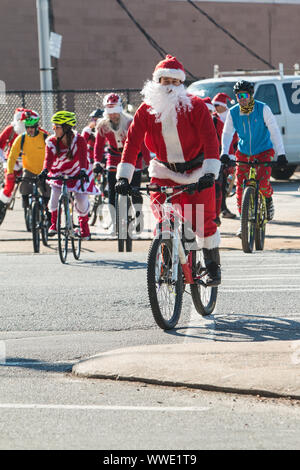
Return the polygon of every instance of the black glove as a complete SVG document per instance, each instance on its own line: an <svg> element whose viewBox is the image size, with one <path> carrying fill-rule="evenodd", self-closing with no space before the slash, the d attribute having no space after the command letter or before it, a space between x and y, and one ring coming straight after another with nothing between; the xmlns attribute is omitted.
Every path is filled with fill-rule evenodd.
<svg viewBox="0 0 300 470"><path fill-rule="evenodd" d="M99 162L95 162L93 168L93 173L96 175L102 174L104 170L102 166Z"/></svg>
<svg viewBox="0 0 300 470"><path fill-rule="evenodd" d="M280 168L284 168L288 165L288 161L286 157L286 155L282 154L277 157L277 164Z"/></svg>
<svg viewBox="0 0 300 470"><path fill-rule="evenodd" d="M230 163L230 158L227 154L223 154L222 156L221 154L220 160L222 164L227 165Z"/></svg>
<svg viewBox="0 0 300 470"><path fill-rule="evenodd" d="M208 173L203 176L204 177L199 178L198 182L198 186L197 188L199 192L200 190L208 188L213 187L213 186L215 182L215 175L211 173Z"/></svg>
<svg viewBox="0 0 300 470"><path fill-rule="evenodd" d="M46 179L48 174L48 170L46 169L47 168L43 169L41 173L38 175L38 179L43 182L45 182Z"/></svg>
<svg viewBox="0 0 300 470"><path fill-rule="evenodd" d="M127 178L121 178L116 182L115 187L116 194L117 193L125 196L131 193L131 186L129 183Z"/></svg>
<svg viewBox="0 0 300 470"><path fill-rule="evenodd" d="M89 177L87 173L86 174L86 170L82 169L81 168L79 175L80 180L85 180L83 181L89 182Z"/></svg>

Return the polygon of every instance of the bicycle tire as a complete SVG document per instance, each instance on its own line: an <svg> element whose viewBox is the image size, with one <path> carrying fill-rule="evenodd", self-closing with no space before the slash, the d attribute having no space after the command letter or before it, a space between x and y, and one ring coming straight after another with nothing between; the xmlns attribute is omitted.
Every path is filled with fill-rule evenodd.
<svg viewBox="0 0 300 470"><path fill-rule="evenodd" d="M32 206L32 216L31 223L32 233L32 237L34 253L39 253L40 251L40 208L39 204L36 200Z"/></svg>
<svg viewBox="0 0 300 470"><path fill-rule="evenodd" d="M90 225L93 226L94 226L97 220L97 218L99 210L100 205L102 201L100 200L102 199L101 196L97 195L96 195L93 202L90 215Z"/></svg>
<svg viewBox="0 0 300 470"><path fill-rule="evenodd" d="M42 206L40 210L41 218L41 228L42 242L44 246L48 246L48 238L49 222L47 213L46 209Z"/></svg>
<svg viewBox="0 0 300 470"><path fill-rule="evenodd" d="M266 204L264 196L260 193L259 192L258 211L257 223L255 233L255 246L256 250L261 251L263 251L264 247L265 240L266 224L267 215L266 210Z"/></svg>
<svg viewBox="0 0 300 470"><path fill-rule="evenodd" d="M30 206L26 206L25 208L24 206L24 215L26 230L29 232L33 231L32 230L32 209Z"/></svg>
<svg viewBox="0 0 300 470"><path fill-rule="evenodd" d="M251 186L247 186L244 191L243 196L241 214L241 228L242 248L245 253L251 253L253 252L255 233L255 222L254 218L255 202L255 188Z"/></svg>
<svg viewBox="0 0 300 470"><path fill-rule="evenodd" d="M156 323L162 330L170 330L176 326L179 320L182 308L183 293L184 289L182 271L180 263L178 265L178 276L175 284L171 285L172 263L172 241L169 239L164 239L160 236L153 240L149 250L147 265L147 281L148 295L153 316ZM164 255L166 260L163 259Z"/></svg>
<svg viewBox="0 0 300 470"><path fill-rule="evenodd" d="M207 316L211 314L215 309L218 291L218 287L206 287L200 284L192 284L190 285L192 300L196 310L199 314L203 316ZM204 275L206 270L202 250L194 250L189 253L192 258L192 270L194 279L203 270ZM205 284L205 274L202 279Z"/></svg>
<svg viewBox="0 0 300 470"><path fill-rule="evenodd" d="M0 225L2 224L5 218L6 213L7 209L7 205L6 204L2 206L0 210Z"/></svg>
<svg viewBox="0 0 300 470"><path fill-rule="evenodd" d="M67 258L68 252L68 248L69 230L68 225L67 206L66 208L67 203L64 197L60 197L58 207L57 225L58 245L58 250L60 259L63 264L65 263Z"/></svg>
<svg viewBox="0 0 300 470"><path fill-rule="evenodd" d="M81 242L80 229L79 224L75 224L74 221L74 206L72 203L68 203L70 204L70 214L72 221L72 226L73 230L72 231L71 242L72 252L75 259L77 260L80 258L81 248ZM74 234L76 229L78 229L77 231L78 235Z"/></svg>
<svg viewBox="0 0 300 470"><path fill-rule="evenodd" d="M128 196L116 195L115 205L116 219L116 232L118 244L118 252L124 252L124 249L126 245L126 251L130 251L132 250L127 250L128 232ZM126 221L125 219L120 217L120 208L121 206L123 210L124 204L126 201ZM126 234L126 238L124 238L125 233ZM122 200L121 198L127 198Z"/></svg>

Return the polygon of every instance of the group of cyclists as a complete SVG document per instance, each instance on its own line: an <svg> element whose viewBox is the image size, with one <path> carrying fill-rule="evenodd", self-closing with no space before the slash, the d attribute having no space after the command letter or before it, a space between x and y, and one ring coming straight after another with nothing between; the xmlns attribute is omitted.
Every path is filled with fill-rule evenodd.
<svg viewBox="0 0 300 470"><path fill-rule="evenodd" d="M220 242L220 215L231 218L236 217L226 207L226 182L229 173L235 171L230 164L237 156L239 161L271 161L276 151L278 165L284 167L288 164L279 128L268 105L254 99L254 88L252 83L244 80L236 82L233 90L238 104L228 109L227 102L230 98L221 92L212 99L190 95L184 86L185 72L183 65L174 56L168 55L154 68L152 79L147 81L142 90L143 101L133 116L124 111L121 97L116 93L110 93L104 97L103 108L90 113L90 121L81 134L76 131L76 114L68 111L58 111L51 119L54 133L50 135L39 126L40 117L34 110L18 108L15 113L13 123L0 135L0 149L6 149L7 158L5 184L0 194L0 206L9 202L15 183L15 178L20 172L20 157L22 161L24 174L38 176L43 197L47 204L51 221L49 237L56 233L58 199L62 182L52 178L59 175L78 176L84 183L84 192L79 181L68 181L68 188L75 194L75 206L79 216L80 236L86 240L91 238L88 220L89 216L89 196L97 193L94 177L107 171L109 207L114 208L116 194L130 195L132 187L140 187L143 164L147 166L151 183L160 187L197 183L200 191L175 193L171 201L181 206L183 217L190 223L198 249L202 249L208 274L207 285L216 286L221 283ZM274 217L274 210L270 180L271 170L267 167L262 167L257 170L262 192L266 198L268 221ZM243 184L249 166L238 165L236 175L237 207L240 214ZM160 206L165 196L158 191L151 192L151 206L156 219L160 220ZM28 203L29 185L25 184L20 187L24 206ZM200 228L197 220L199 206L203 212L203 220ZM139 194L134 196L133 204L142 204L142 198Z"/></svg>

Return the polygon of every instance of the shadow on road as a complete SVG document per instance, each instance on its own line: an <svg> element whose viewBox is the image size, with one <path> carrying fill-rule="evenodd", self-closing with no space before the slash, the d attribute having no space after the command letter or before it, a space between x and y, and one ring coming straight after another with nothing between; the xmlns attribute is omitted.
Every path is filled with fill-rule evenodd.
<svg viewBox="0 0 300 470"><path fill-rule="evenodd" d="M77 262L73 264L81 268L92 268L96 266L103 267L107 267L119 269L123 270L127 270L146 269L147 267L147 263L145 262L140 262L132 260L125 261L117 260L111 260L107 259L109 260L101 260L89 261L91 260L79 262Z"/></svg>
<svg viewBox="0 0 300 470"><path fill-rule="evenodd" d="M6 358L6 362L0 362L0 368L10 367L30 369L47 372L65 373L71 371L73 366L77 362L71 363L73 364L67 363L57 363L45 362L33 359L23 358L18 357L16 358Z"/></svg>
<svg viewBox="0 0 300 470"><path fill-rule="evenodd" d="M187 339L193 339L229 342L234 341L249 341L253 342L268 341L291 341L300 340L300 322L284 318L272 318L264 316L250 315L244 315L238 316L236 315L212 316L202 319L203 324L201 326L201 319L197 325L192 324L176 328L165 332L171 335L183 337Z"/></svg>

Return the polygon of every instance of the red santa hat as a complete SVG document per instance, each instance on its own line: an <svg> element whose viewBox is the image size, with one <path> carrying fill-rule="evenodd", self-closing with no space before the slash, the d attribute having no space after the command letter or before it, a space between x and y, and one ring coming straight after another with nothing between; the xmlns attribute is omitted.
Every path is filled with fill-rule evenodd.
<svg viewBox="0 0 300 470"><path fill-rule="evenodd" d="M218 105L219 105L223 106L227 108L227 100L231 102L231 99L227 94L223 93L219 93L213 98L212 102L215 106Z"/></svg>
<svg viewBox="0 0 300 470"><path fill-rule="evenodd" d="M168 54L165 59L159 62L155 68L153 75L153 81L158 82L161 77L168 77L178 79L184 83L186 77L184 67L175 57Z"/></svg>
<svg viewBox="0 0 300 470"><path fill-rule="evenodd" d="M206 97L201 100L204 101L209 111L215 111L215 108L211 101L211 98L210 97Z"/></svg>

